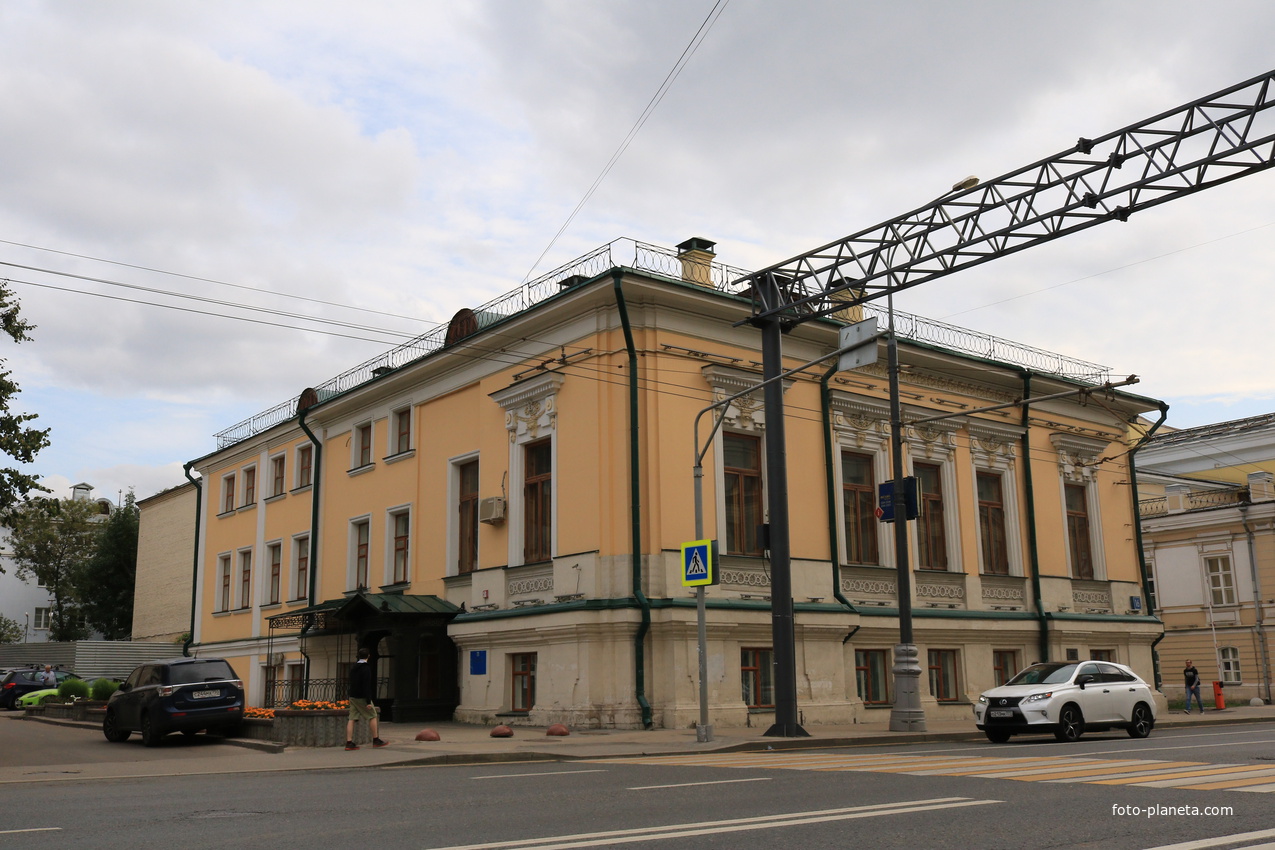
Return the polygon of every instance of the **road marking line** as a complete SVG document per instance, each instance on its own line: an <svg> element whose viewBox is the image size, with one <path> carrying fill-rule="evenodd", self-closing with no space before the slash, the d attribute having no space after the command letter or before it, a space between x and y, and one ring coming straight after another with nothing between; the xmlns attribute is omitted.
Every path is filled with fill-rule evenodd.
<svg viewBox="0 0 1275 850"><path fill-rule="evenodd" d="M885 804L725 820L568 835L464 845L451 845L433 850L500 850L504 848L535 848L539 850L558 850L639 842L791 826L896 814L902 814L1001 803L997 800L980 800L959 797L914 801L904 801Z"/></svg>
<svg viewBox="0 0 1275 850"><path fill-rule="evenodd" d="M59 827L47 827L43 828L30 828L22 829L0 830L0 835L30 833L48 831L60 831L63 829Z"/></svg>
<svg viewBox="0 0 1275 850"><path fill-rule="evenodd" d="M1250 786L1264 784L1269 784L1270 777L1275 774L1275 770L1270 770L1261 775L1255 774L1253 778L1243 779L1179 786L1195 790L1217 790L1238 788L1242 786Z"/></svg>
<svg viewBox="0 0 1275 850"><path fill-rule="evenodd" d="M1191 777L1210 776L1221 776L1226 774L1245 773L1250 774L1254 771L1263 770L1260 766L1247 765L1235 766L1203 766L1183 771L1171 770L1161 775L1153 775L1138 777L1115 778L1092 783L1094 784L1115 785L1140 783L1149 778L1157 782L1174 780ZM1274 774L1275 770L1267 769L1267 775Z"/></svg>
<svg viewBox="0 0 1275 850"><path fill-rule="evenodd" d="M605 769L591 769L587 770L549 771L543 772L474 776L468 778L475 780L533 777L573 774L607 772Z"/></svg>
<svg viewBox="0 0 1275 850"><path fill-rule="evenodd" d="M1269 829L1246 833L1221 836L1169 845L1164 845L1152 848L1146 848L1146 850L1204 850L1208 848L1241 843L1247 841L1275 836L1275 829Z"/></svg>
<svg viewBox="0 0 1275 850"><path fill-rule="evenodd" d="M631 787L627 789L631 791L642 790L651 790L709 785L726 784L762 781L772 781L773 777L756 777L749 778L726 780L706 781L663 785L641 786Z"/></svg>

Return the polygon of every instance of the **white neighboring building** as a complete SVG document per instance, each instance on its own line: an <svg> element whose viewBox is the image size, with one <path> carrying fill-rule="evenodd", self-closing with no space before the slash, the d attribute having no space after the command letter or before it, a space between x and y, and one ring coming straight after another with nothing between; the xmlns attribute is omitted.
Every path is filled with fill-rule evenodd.
<svg viewBox="0 0 1275 850"><path fill-rule="evenodd" d="M13 560L8 528L0 526L0 568L4 569L0 577L0 613L16 622L25 629L25 642L44 642L49 640L49 627L53 603L51 593L45 588L37 584L34 577L24 580L17 577L17 565ZM80 483L72 486L72 498L83 500L91 499L92 486L86 483ZM116 507L109 499L97 498L97 502L106 516Z"/></svg>

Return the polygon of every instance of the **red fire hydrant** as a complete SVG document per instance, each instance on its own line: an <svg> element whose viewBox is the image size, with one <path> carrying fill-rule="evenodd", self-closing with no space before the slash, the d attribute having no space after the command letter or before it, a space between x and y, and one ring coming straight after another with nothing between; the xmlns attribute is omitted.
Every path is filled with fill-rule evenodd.
<svg viewBox="0 0 1275 850"><path fill-rule="evenodd" d="M1213 690L1215 705L1215 709L1220 710L1225 709L1225 701L1223 693L1224 684L1220 681L1213 681Z"/></svg>

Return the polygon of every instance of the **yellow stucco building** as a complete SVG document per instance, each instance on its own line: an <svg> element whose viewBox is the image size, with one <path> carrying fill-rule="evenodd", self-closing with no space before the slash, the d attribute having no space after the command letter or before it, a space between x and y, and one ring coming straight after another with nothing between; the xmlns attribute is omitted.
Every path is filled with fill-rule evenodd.
<svg viewBox="0 0 1275 850"><path fill-rule="evenodd" d="M697 412L760 381L759 332L746 324L750 300L729 285L744 273L715 262L712 243L696 239L671 252L638 243L613 243L433 332L219 435L217 450L189 464L201 481L194 652L227 656L245 679L254 705L340 695L347 665L360 645L373 650L383 702L395 720L436 718L592 727L690 726L699 718L695 598L681 583L680 546L694 537L693 467ZM970 701L1026 664L1047 658L1108 658L1152 676L1152 645L1163 629L1145 608L1125 436L1129 423L1158 403L1123 391L1060 395L1106 381L1102 367L900 313L906 468L920 482L920 518L909 524L912 592L924 708L932 716L969 717ZM798 697L803 724L855 722L891 705L890 652L899 639L892 529L874 518L877 485L890 478L887 380L878 364L849 373L815 370L784 380ZM763 547L766 417L759 390L732 401L704 462L704 528L721 546L721 583L708 591L708 685L712 723L768 725L773 702L769 564ZM796 326L783 340L788 368L835 351L841 322L830 319Z"/></svg>

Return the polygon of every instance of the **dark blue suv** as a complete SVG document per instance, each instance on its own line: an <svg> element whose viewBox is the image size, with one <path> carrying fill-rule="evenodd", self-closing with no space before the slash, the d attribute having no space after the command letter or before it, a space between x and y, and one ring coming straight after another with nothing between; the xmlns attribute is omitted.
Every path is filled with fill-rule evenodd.
<svg viewBox="0 0 1275 850"><path fill-rule="evenodd" d="M110 742L123 742L135 731L140 732L144 746L156 746L169 732L180 731L190 736L202 731L232 734L240 727L244 714L244 685L229 663L221 658L184 657L150 662L137 667L108 701L102 732Z"/></svg>

